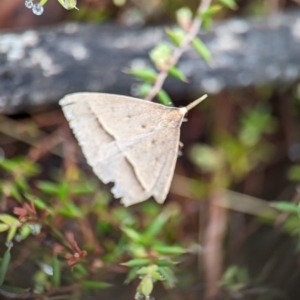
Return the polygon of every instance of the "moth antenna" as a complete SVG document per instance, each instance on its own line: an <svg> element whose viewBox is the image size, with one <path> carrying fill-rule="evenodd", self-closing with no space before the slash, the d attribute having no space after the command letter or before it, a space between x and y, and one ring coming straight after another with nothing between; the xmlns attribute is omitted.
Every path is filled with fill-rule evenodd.
<svg viewBox="0 0 300 300"><path fill-rule="evenodd" d="M189 104L185 107L187 111L191 110L192 109L199 104L204 100L207 98L207 94L206 94L201 97L195 100L191 103Z"/></svg>

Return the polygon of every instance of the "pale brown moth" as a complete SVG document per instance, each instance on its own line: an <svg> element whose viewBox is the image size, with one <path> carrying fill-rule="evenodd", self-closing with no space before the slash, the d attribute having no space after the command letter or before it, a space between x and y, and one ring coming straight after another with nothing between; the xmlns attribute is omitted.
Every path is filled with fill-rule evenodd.
<svg viewBox="0 0 300 300"><path fill-rule="evenodd" d="M187 106L181 108L171 107L135 98L120 95L97 93L74 93L66 96L59 102L68 121L80 145L88 163L103 183L113 182L114 186L111 191L116 198L121 198L121 202L126 206L147 200L152 196L159 203L163 203L169 191L177 159L180 140L180 128L186 113L207 97L206 95L196 100Z"/></svg>

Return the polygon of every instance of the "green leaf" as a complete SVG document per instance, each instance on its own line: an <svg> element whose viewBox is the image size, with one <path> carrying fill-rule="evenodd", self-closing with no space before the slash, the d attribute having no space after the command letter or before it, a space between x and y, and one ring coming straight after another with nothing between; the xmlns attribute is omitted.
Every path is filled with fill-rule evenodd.
<svg viewBox="0 0 300 300"><path fill-rule="evenodd" d="M0 214L0 221L1 221L6 224L10 226L19 226L20 224L20 223L17 218L11 216L7 214Z"/></svg>
<svg viewBox="0 0 300 300"><path fill-rule="evenodd" d="M46 210L50 212L54 211L48 206L46 204L44 201L37 197L28 193L24 193L24 197L31 202L33 202L35 207L38 209L42 210Z"/></svg>
<svg viewBox="0 0 300 300"><path fill-rule="evenodd" d="M5 224L0 224L0 232L2 232L6 231L11 227L9 225Z"/></svg>
<svg viewBox="0 0 300 300"><path fill-rule="evenodd" d="M83 277L87 277L90 273L82 264L78 264L74 266L74 273L77 272L75 273L80 274L80 277L85 276Z"/></svg>
<svg viewBox="0 0 300 300"><path fill-rule="evenodd" d="M174 287L176 283L176 279L172 271L169 267L160 267L159 270L160 273L169 285L170 287Z"/></svg>
<svg viewBox="0 0 300 300"><path fill-rule="evenodd" d="M2 260L0 270L0 287L3 283L5 278L10 262L11 258L10 249L11 248L7 249Z"/></svg>
<svg viewBox="0 0 300 300"><path fill-rule="evenodd" d="M83 211L72 202L68 202L64 207L60 208L59 213L65 216L70 218L75 217L80 218L84 216L84 215Z"/></svg>
<svg viewBox="0 0 300 300"><path fill-rule="evenodd" d="M113 285L105 282L92 280L85 280L81 282L82 287L85 289L104 289L108 288L112 286Z"/></svg>
<svg viewBox="0 0 300 300"><path fill-rule="evenodd" d="M155 260L155 264L160 267L169 267L173 266L177 264L178 263L168 259L157 259L159 260Z"/></svg>
<svg viewBox="0 0 300 300"><path fill-rule="evenodd" d="M158 215L149 226L143 235L143 238L147 240L148 244L151 243L152 243L152 238L160 232L161 232L164 225L168 222L170 215L165 213L161 213L159 216Z"/></svg>
<svg viewBox="0 0 300 300"><path fill-rule="evenodd" d="M14 170L18 168L18 163L12 160L7 159L3 159L5 160L0 161L0 167L9 172L13 172Z"/></svg>
<svg viewBox="0 0 300 300"><path fill-rule="evenodd" d="M181 70L176 67L171 67L168 72L169 74L170 75L181 81L186 82L187 82L187 79L185 75Z"/></svg>
<svg viewBox="0 0 300 300"><path fill-rule="evenodd" d="M40 0L39 4L40 6L44 6L48 0Z"/></svg>
<svg viewBox="0 0 300 300"><path fill-rule="evenodd" d="M192 44L194 48L203 59L208 63L210 63L212 60L212 56L209 50L203 42L197 37L193 39Z"/></svg>
<svg viewBox="0 0 300 300"><path fill-rule="evenodd" d="M20 178L15 179L15 183L20 190L24 192L26 192L29 188L27 183L24 177L20 177Z"/></svg>
<svg viewBox="0 0 300 300"><path fill-rule="evenodd" d="M125 72L133 76L148 82L154 83L158 75L156 71L150 68L145 68L141 69L130 69Z"/></svg>
<svg viewBox="0 0 300 300"><path fill-rule="evenodd" d="M174 106L172 101L169 96L165 91L161 89L158 93L157 96L159 100L160 103L167 106Z"/></svg>
<svg viewBox="0 0 300 300"><path fill-rule="evenodd" d="M68 182L64 181L62 181L59 186L58 192L58 196L60 200L62 200L64 202L68 200L69 189L69 185L70 185Z"/></svg>
<svg viewBox="0 0 300 300"><path fill-rule="evenodd" d="M6 241L9 242L13 240L16 234L16 232L18 227L14 226L12 227L10 227L10 228L7 235Z"/></svg>
<svg viewBox="0 0 300 300"><path fill-rule="evenodd" d="M90 194L96 191L95 185L90 182L77 182L73 185L71 190L73 194L79 195Z"/></svg>
<svg viewBox="0 0 300 300"><path fill-rule="evenodd" d="M76 4L77 6L77 0L58 0L59 3L67 10L77 9Z"/></svg>
<svg viewBox="0 0 300 300"><path fill-rule="evenodd" d="M229 8L234 10L238 8L237 3L236 5L235 0L218 0L220 3L228 7Z"/></svg>
<svg viewBox="0 0 300 300"><path fill-rule="evenodd" d="M147 267L143 267L139 269L137 269L139 270L135 272L139 275L144 275L149 274L149 266L145 266Z"/></svg>
<svg viewBox="0 0 300 300"><path fill-rule="evenodd" d="M18 241L24 240L26 238L31 234L31 230L29 225L28 224L24 224L20 229L18 233Z"/></svg>
<svg viewBox="0 0 300 300"><path fill-rule="evenodd" d="M124 283L127 284L131 282L132 280L136 278L138 274L137 271L140 269L137 267L132 267L127 274L126 279Z"/></svg>
<svg viewBox="0 0 300 300"><path fill-rule="evenodd" d="M206 10L199 13L199 17L203 19L204 20L210 19L210 18L222 9L222 6L218 5L213 5L211 6Z"/></svg>
<svg viewBox="0 0 300 300"><path fill-rule="evenodd" d="M37 187L42 191L47 194L53 195L57 195L58 191L58 187L59 188L57 183L53 183L48 181L40 181L37 183Z"/></svg>
<svg viewBox="0 0 300 300"><path fill-rule="evenodd" d="M172 54L172 49L170 44L164 43L159 43L155 48L151 50L150 55L150 57L153 62L158 69L164 69L169 66L169 61Z"/></svg>
<svg viewBox="0 0 300 300"><path fill-rule="evenodd" d="M11 197L12 197L18 201L19 202L21 202L21 195L18 189L17 184L16 186L13 182L11 185L10 183L9 189L10 187L10 192L9 190Z"/></svg>
<svg viewBox="0 0 300 300"><path fill-rule="evenodd" d="M129 262L123 263L121 264L128 267L136 267L148 265L150 263L150 259L144 258L136 258L138 259L134 259L127 261Z"/></svg>
<svg viewBox="0 0 300 300"><path fill-rule="evenodd" d="M143 83L141 84L137 84L135 90L136 94L138 95L142 98L146 97L149 93L151 90L153 86L151 84L147 83Z"/></svg>
<svg viewBox="0 0 300 300"><path fill-rule="evenodd" d="M133 241L137 242L141 241L141 236L138 232L133 229L127 227L123 227L122 230L127 236L128 237Z"/></svg>
<svg viewBox="0 0 300 300"><path fill-rule="evenodd" d="M190 8L186 7L181 7L183 8L178 9L176 13L176 18L179 25L186 30L187 30L192 22L193 17L193 13Z"/></svg>
<svg viewBox="0 0 300 300"><path fill-rule="evenodd" d="M151 277L149 276L145 276L142 280L139 286L139 290L143 295L148 296L150 295L153 289L153 281Z"/></svg>
<svg viewBox="0 0 300 300"><path fill-rule="evenodd" d="M183 29L177 28L172 30L168 28L166 28L165 31L168 36L173 43L177 46L180 46L186 35L186 34Z"/></svg>
<svg viewBox="0 0 300 300"><path fill-rule="evenodd" d="M287 212L290 213L300 213L300 208L298 204L290 202L286 202L282 201L283 202L274 202L270 204L273 207L281 211Z"/></svg>
<svg viewBox="0 0 300 300"><path fill-rule="evenodd" d="M152 273L150 274L152 278L159 281L163 281L165 280L163 276L158 272L156 271L152 271L154 272L150 272Z"/></svg>
<svg viewBox="0 0 300 300"><path fill-rule="evenodd" d="M153 246L154 250L160 253L160 254L173 255L178 255L186 253L186 250L184 248L177 246L155 246L157 245Z"/></svg>
<svg viewBox="0 0 300 300"><path fill-rule="evenodd" d="M56 256L54 256L52 260L52 265L53 271L52 282L53 286L57 288L60 287L61 277L60 265L60 261L58 260Z"/></svg>

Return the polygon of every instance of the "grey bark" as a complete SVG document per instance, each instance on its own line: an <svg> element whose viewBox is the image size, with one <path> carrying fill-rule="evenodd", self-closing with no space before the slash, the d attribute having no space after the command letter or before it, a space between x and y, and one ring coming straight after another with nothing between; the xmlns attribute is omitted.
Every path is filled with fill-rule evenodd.
<svg viewBox="0 0 300 300"><path fill-rule="evenodd" d="M51 27L11 32L0 32L0 113L11 114L29 110L36 107L57 103L60 98L69 93L79 91L107 92L130 95L136 80L122 71L134 65L150 64L148 53L153 47L166 38L163 27L133 28L123 28L112 24L106 25L66 23ZM214 62L208 66L199 56L193 48L189 49L180 60L179 67L187 76L189 83L182 83L170 78L164 86L169 93L177 98L198 95L203 92L216 93L223 89L229 89L256 85L293 83L300 77L300 10L295 10L268 18L252 20L235 19L220 23L207 33L200 33L201 38L213 54Z"/></svg>

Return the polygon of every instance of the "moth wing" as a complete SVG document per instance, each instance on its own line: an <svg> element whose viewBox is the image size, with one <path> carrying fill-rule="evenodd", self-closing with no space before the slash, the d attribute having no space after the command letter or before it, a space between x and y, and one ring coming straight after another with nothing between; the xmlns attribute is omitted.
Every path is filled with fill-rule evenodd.
<svg viewBox="0 0 300 300"><path fill-rule="evenodd" d="M157 104L129 97L106 94L90 93L79 93L69 95L62 99L60 103L74 133L77 138L88 161L96 174L104 183L115 182L112 191L116 197L122 197L122 201L125 205L129 205L146 200L153 194L157 202L163 202L169 189L176 162L179 140L179 130L183 116L179 109L170 108Z"/></svg>

